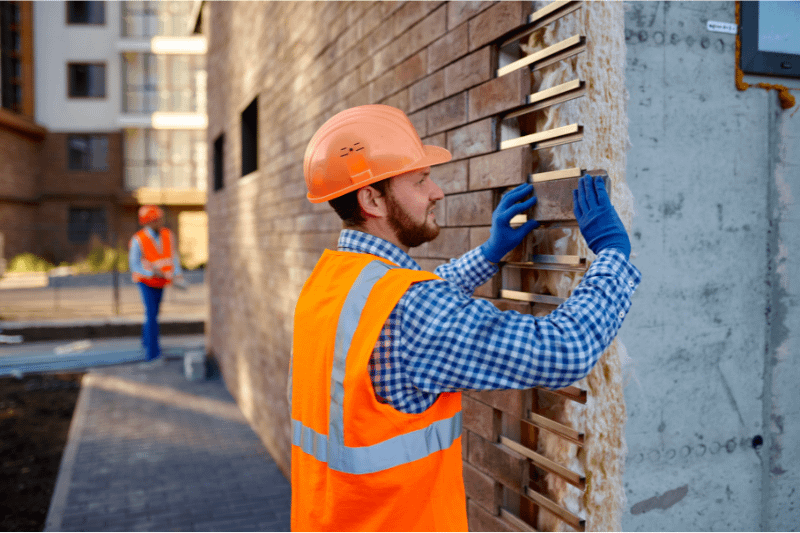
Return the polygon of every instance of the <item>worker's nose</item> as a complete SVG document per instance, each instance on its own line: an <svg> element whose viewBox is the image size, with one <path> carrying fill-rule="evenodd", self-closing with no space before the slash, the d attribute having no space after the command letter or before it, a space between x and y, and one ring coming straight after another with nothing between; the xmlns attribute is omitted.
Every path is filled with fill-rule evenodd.
<svg viewBox="0 0 800 533"><path fill-rule="evenodd" d="M444 194L441 188L432 180L431 181L432 185L432 189L430 193L430 199L435 202L444 198Z"/></svg>

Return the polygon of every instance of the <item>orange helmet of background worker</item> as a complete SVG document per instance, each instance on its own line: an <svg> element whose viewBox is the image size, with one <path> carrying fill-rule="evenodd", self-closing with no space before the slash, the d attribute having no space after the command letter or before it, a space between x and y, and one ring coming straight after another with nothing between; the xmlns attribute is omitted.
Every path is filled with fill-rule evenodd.
<svg viewBox="0 0 800 533"><path fill-rule="evenodd" d="M365 105L342 111L325 122L313 136L306 150L304 160L304 174L308 192L307 198L314 204L331 200L381 180L449 161L452 157L449 151L437 146L423 145L419 136L409 119L401 110L385 105Z"/></svg>
<svg viewBox="0 0 800 533"><path fill-rule="evenodd" d="M162 209L156 206L152 205L140 206L138 213L138 217L140 225L145 225L164 217L164 213Z"/></svg>

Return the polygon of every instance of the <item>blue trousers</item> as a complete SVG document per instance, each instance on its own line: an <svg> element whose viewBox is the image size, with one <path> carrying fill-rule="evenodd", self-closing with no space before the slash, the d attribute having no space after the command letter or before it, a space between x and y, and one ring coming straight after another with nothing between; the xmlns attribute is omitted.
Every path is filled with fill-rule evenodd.
<svg viewBox="0 0 800 533"><path fill-rule="evenodd" d="M159 327L157 319L161 300L163 293L163 288L157 288L151 287L141 282L137 282L139 287L145 307L145 320L142 330L142 344L146 351L148 360L152 360L158 358L161 354L159 339Z"/></svg>

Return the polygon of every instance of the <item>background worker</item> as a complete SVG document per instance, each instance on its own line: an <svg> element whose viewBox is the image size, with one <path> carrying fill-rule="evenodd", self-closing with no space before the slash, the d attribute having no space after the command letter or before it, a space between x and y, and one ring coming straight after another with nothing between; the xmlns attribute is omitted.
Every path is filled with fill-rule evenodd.
<svg viewBox="0 0 800 533"><path fill-rule="evenodd" d="M164 226L164 211L156 206L148 205L140 207L138 214L139 222L143 227L131 238L129 245L129 265L133 279L139 287L145 309L145 320L142 331L142 343L148 361L160 360L159 326L157 320L164 287L174 282L183 285L183 274L177 252L177 244L173 233Z"/></svg>
<svg viewBox="0 0 800 533"><path fill-rule="evenodd" d="M600 181L584 176L574 196L576 217L583 236L597 257L570 298L546 317L535 317L511 311L501 312L489 301L472 298L472 292L498 271L497 263L538 225L534 220L513 229L509 220L533 207L532 186L525 183L504 195L493 215L489 241L430 273L422 271L407 251L435 238L440 233L433 207L445 194L430 178L430 167L451 160L448 150L423 144L407 117L399 110L385 106L363 106L341 112L324 124L310 140L303 166L311 202L328 201L343 220L337 251L325 251L301 292L295 314L291 386L292 428L292 529L303 530L468 530L462 472L460 391L565 387L586 376L618 332L640 280L640 272L629 262L630 240Z"/></svg>

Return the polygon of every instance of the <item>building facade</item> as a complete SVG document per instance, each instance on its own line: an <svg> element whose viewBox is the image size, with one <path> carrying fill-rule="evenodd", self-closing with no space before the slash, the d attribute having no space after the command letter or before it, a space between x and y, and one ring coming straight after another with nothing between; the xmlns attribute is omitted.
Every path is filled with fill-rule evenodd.
<svg viewBox="0 0 800 533"><path fill-rule="evenodd" d="M20 10L33 53L26 55L29 78L9 76L12 71L4 68L4 108L36 124L39 137L28 169L14 172L15 180L27 183L25 222L17 221L18 229L4 225L6 259L23 252L33 252L55 262L76 260L97 242L124 247L137 228L136 211L139 205L151 203L165 207L167 222L179 235L182 259L190 268L204 263L207 256L205 205L206 165L205 132L205 38L192 34L191 12L200 5L192 2L4 2L4 11ZM5 80L21 81L21 105L11 106L13 91ZM21 211L22 200L6 199L5 203Z"/></svg>

